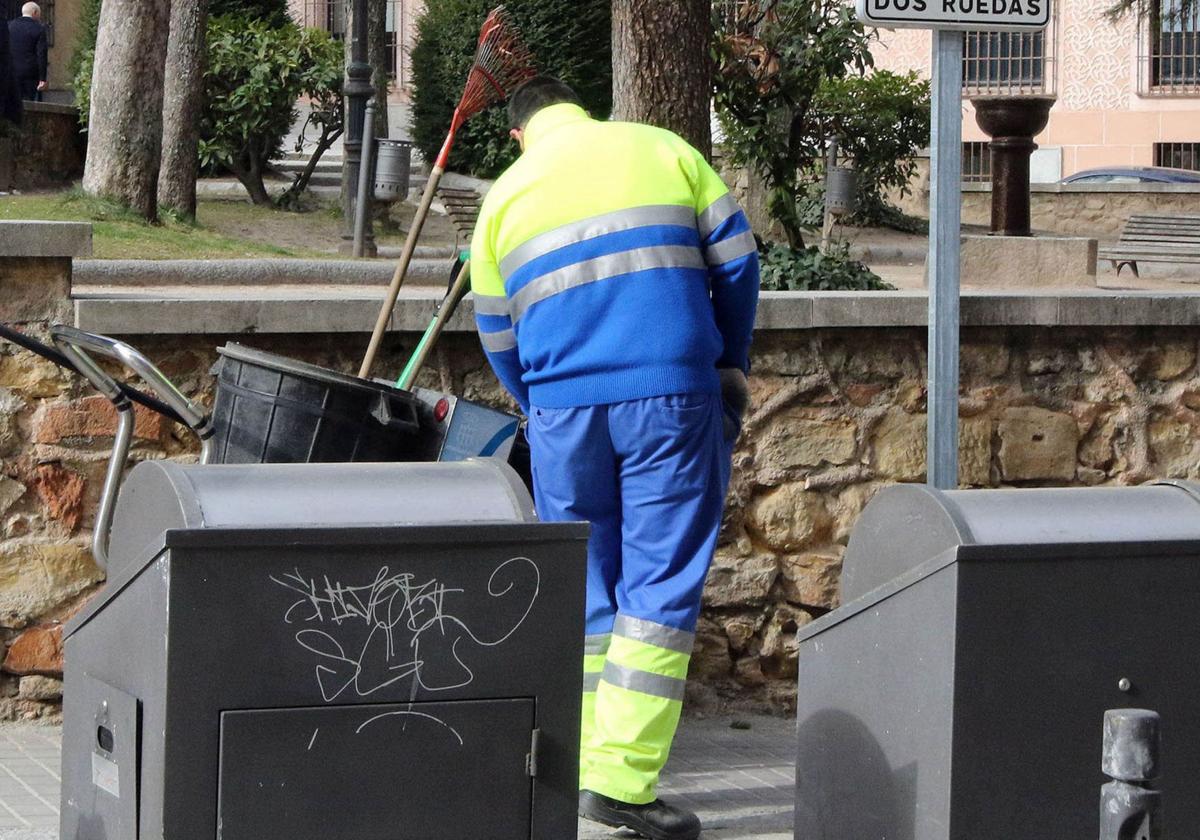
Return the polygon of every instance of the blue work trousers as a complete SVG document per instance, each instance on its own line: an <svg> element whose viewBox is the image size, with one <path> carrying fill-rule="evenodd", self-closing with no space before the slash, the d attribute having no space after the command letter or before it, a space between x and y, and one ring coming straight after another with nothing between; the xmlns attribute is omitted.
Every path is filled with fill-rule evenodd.
<svg viewBox="0 0 1200 840"><path fill-rule="evenodd" d="M713 392L640 399L606 405L562 409L530 408L529 431L537 512L543 521L589 521L592 527L588 550L586 637L581 757L581 786L624 802L651 802L679 717L703 586L719 533L725 490L730 474L731 441L725 438L721 397Z"/></svg>

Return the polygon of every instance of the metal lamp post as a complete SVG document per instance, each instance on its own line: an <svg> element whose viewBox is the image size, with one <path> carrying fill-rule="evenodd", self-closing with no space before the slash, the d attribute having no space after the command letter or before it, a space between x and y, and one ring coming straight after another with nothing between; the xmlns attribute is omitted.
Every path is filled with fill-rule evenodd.
<svg viewBox="0 0 1200 840"><path fill-rule="evenodd" d="M351 18L351 57L346 67L343 93L345 97L345 125L343 166L341 184L341 195L344 226L340 252L353 253L355 196L362 153L364 122L366 103L374 91L371 78L372 70L367 59L368 21L367 0L350 0ZM375 256L377 251L373 233L373 225L368 213L366 221L363 255Z"/></svg>

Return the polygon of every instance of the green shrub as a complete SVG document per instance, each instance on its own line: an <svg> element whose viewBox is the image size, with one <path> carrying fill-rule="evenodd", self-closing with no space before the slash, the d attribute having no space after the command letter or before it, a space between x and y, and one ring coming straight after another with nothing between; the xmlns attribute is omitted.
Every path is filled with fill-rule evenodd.
<svg viewBox="0 0 1200 840"><path fill-rule="evenodd" d="M781 243L768 243L760 250L761 288L770 291L829 291L840 290L863 291L884 291L895 289L863 264L850 256L848 244L835 244L824 254L815 246L794 250Z"/></svg>
<svg viewBox="0 0 1200 840"><path fill-rule="evenodd" d="M858 182L857 209L851 221L857 224L904 224L905 217L887 203L887 192L894 189L906 196L917 169L916 154L928 144L930 135L930 83L913 72L901 75L880 69L868 75L825 80L819 89L813 107L819 116L822 134L839 140L839 154L852 159Z"/></svg>
<svg viewBox="0 0 1200 840"><path fill-rule="evenodd" d="M857 18L853 5L840 0L746 0L738 3L738 16L732 25L722 17L722 4L714 4L714 23L724 30L714 43L716 65L714 103L733 165L755 170L767 188L767 211L783 230L792 249L800 252L805 248L801 202L824 156L827 137L815 101L823 84L852 75L861 75L871 66L870 35Z"/></svg>
<svg viewBox="0 0 1200 840"><path fill-rule="evenodd" d="M313 29L302 29L290 21L274 27L263 21L246 21L241 15L211 18L208 29L208 62L204 76L204 109L201 119L200 160L204 167L223 166L235 173L256 204L269 202L262 179L269 160L280 153L284 138L296 118L296 101L301 95L324 98L330 86L338 84L342 59L341 46L326 33Z"/></svg>
<svg viewBox="0 0 1200 840"><path fill-rule="evenodd" d="M611 111L611 16L609 0L578 0L568 3L557 0L530 0L507 7L538 62L538 71L556 76L574 88L592 115L605 119ZM443 0L429 5L418 21L417 41L412 52L413 82L413 137L424 158L432 163L440 149L471 66L480 26L496 0ZM516 158L519 149L507 136L508 123L502 107L497 106L471 120L460 130L449 165L452 169L486 177L496 176Z"/></svg>
<svg viewBox="0 0 1200 840"><path fill-rule="evenodd" d="M87 103L90 89L92 62L96 41L101 0L83 0L80 8L77 33L71 56L67 65L67 74L78 103ZM87 114L85 109L81 107L80 121L86 126ZM81 73L86 66L86 79Z"/></svg>

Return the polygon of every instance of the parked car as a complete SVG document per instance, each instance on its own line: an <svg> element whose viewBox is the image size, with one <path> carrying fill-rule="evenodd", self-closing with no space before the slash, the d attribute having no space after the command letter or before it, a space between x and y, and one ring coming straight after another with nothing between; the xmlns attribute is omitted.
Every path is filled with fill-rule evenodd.
<svg viewBox="0 0 1200 840"><path fill-rule="evenodd" d="M1128 166L1084 170L1061 179L1061 184L1150 183L1200 184L1200 171L1163 167Z"/></svg>

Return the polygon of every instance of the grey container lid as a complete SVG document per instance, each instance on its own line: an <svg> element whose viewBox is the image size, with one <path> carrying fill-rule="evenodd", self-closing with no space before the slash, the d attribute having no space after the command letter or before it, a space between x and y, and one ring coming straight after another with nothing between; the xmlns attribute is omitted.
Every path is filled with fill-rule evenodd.
<svg viewBox="0 0 1200 840"><path fill-rule="evenodd" d="M532 503L522 481L508 465L494 458L445 463L424 463L184 465L166 461L143 462L132 470L118 497L110 545L110 578L158 544L167 530L210 528L300 528L452 524L527 523L536 521Z"/></svg>
<svg viewBox="0 0 1200 840"><path fill-rule="evenodd" d="M1049 545L1200 540L1200 485L1178 482L1166 482L1136 487L941 491L924 485L899 485L883 489L865 508L851 534L843 564L841 583L842 602L847 604L953 548L968 545Z"/></svg>

